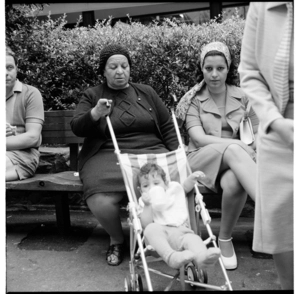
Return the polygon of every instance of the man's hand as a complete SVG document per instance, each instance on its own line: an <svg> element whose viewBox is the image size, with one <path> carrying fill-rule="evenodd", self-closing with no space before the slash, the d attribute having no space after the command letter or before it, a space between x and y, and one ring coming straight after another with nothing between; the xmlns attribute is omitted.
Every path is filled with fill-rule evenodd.
<svg viewBox="0 0 300 294"><path fill-rule="evenodd" d="M13 136L17 135L16 134L16 126L12 126L8 123L6 123L6 137Z"/></svg>

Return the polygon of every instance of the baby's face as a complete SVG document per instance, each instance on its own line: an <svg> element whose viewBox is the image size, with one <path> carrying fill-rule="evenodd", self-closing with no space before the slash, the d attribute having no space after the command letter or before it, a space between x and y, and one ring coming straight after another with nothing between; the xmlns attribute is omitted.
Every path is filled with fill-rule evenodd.
<svg viewBox="0 0 300 294"><path fill-rule="evenodd" d="M141 193L144 193L149 191L152 187L159 186L165 189L167 188L166 185L161 176L156 173L150 173L146 176L142 176L140 179L140 183Z"/></svg>

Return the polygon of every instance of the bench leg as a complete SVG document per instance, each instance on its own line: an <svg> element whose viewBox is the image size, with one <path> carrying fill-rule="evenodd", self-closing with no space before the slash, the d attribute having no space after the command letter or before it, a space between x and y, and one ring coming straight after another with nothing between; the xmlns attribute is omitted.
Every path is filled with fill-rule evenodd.
<svg viewBox="0 0 300 294"><path fill-rule="evenodd" d="M55 200L57 226L60 234L65 234L69 233L71 228L70 221L70 216L68 198L68 192L62 193L56 192L54 196Z"/></svg>

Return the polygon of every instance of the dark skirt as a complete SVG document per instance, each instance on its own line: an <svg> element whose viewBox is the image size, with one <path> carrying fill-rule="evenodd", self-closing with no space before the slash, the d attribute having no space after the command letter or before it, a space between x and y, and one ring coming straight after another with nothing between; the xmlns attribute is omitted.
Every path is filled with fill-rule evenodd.
<svg viewBox="0 0 300 294"><path fill-rule="evenodd" d="M220 169L222 162L224 153L230 144L238 144L242 147L244 146L237 141L236 143L218 143L210 144L200 148L187 152L188 161L193 172L198 171L202 171L207 176L202 180L200 180L201 184L202 184L209 189L216 193L220 191L219 175Z"/></svg>
<svg viewBox="0 0 300 294"><path fill-rule="evenodd" d="M88 160L85 164L80 172L80 177L83 184L83 196L85 200L90 196L97 193L114 192L125 192L125 187L120 167L118 163L117 155L115 154L113 149L102 149ZM159 146L155 146L155 148L139 149L128 149L122 150L121 149L122 153L141 154L147 154L152 153L156 154L170 152L163 145Z"/></svg>

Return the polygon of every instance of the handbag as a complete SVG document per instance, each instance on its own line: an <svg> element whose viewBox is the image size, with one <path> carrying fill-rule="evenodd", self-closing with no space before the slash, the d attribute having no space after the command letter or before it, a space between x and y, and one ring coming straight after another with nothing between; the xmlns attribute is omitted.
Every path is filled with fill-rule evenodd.
<svg viewBox="0 0 300 294"><path fill-rule="evenodd" d="M245 144L250 145L255 141L255 139L254 135L251 121L248 115L250 111L251 106L249 102L248 102L246 110L244 115L240 123L240 130L239 128L240 136L240 140L245 143Z"/></svg>

